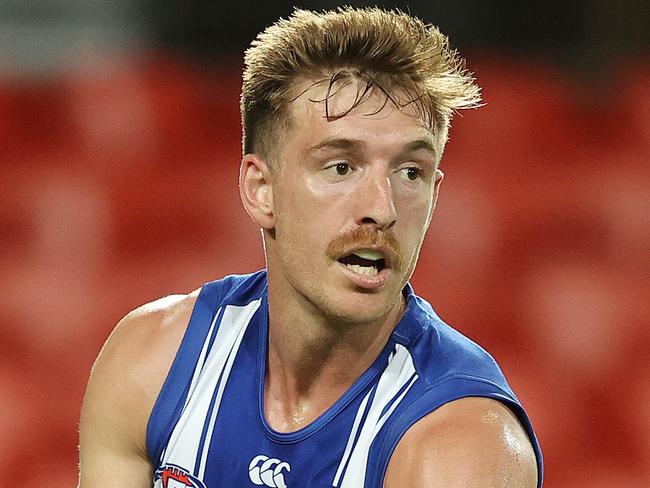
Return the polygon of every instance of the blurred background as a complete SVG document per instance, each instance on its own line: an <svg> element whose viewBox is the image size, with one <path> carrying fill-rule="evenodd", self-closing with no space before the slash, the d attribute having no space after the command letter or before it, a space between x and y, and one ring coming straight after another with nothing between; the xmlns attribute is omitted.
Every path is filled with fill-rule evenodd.
<svg viewBox="0 0 650 488"><path fill-rule="evenodd" d="M292 11L292 5L320 9L340 5L331 1L265 3L161 0L0 0L0 460L0 484L17 488L76 485L78 416L89 370L106 337L124 313L165 293L186 292L227 273L252 271L264 266L259 233L241 208L237 187L240 141L238 102L243 50L262 28ZM486 2L431 0L380 4L399 7L440 26L466 58L483 89L486 107L456 116L443 165L447 177L413 283L418 292L430 300L443 318L494 353L531 416L546 456L546 487L650 487L650 82L650 19L644 0Z"/></svg>

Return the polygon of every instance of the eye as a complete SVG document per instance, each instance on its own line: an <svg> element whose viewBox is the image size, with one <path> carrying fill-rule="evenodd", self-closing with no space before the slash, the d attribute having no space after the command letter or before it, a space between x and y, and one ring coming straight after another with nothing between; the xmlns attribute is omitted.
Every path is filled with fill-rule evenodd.
<svg viewBox="0 0 650 488"><path fill-rule="evenodd" d="M343 161L339 161L325 168L326 171L334 176L345 176L350 173L351 169L350 163Z"/></svg>
<svg viewBox="0 0 650 488"><path fill-rule="evenodd" d="M337 163L335 167L338 175L343 176L349 173L350 169L350 167L348 163Z"/></svg>
<svg viewBox="0 0 650 488"><path fill-rule="evenodd" d="M400 170L400 174L403 179L407 179L411 181L415 181L417 179L421 176L421 172L419 168L415 167L407 167Z"/></svg>

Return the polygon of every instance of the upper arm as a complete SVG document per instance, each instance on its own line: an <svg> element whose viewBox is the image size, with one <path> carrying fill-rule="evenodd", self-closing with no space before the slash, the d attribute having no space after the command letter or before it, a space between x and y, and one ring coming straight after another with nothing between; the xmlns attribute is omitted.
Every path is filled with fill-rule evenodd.
<svg viewBox="0 0 650 488"><path fill-rule="evenodd" d="M535 454L525 431L513 413L503 404L495 400L484 398L464 398L444 405L422 419L409 429L399 442L392 456L386 473L384 487L391 488L406 486L417 488L487 488L504 488L508 487L535 488L537 484L537 468Z"/></svg>
<svg viewBox="0 0 650 488"><path fill-rule="evenodd" d="M168 297L163 308L159 302L142 307L126 316L117 326L102 349L92 369L82 407L80 423L80 488L143 488L152 486L152 465L147 454L146 443L146 430L149 416L170 366L186 325L191 307L184 306L181 298L172 303Z"/></svg>

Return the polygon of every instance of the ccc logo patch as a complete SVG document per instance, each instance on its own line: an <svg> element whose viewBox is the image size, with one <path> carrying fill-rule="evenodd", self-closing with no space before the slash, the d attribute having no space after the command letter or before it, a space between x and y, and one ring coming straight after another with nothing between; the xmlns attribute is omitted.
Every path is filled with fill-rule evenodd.
<svg viewBox="0 0 650 488"><path fill-rule="evenodd" d="M283 471L290 472L291 469L288 463L275 458L270 458L264 455L258 455L253 458L249 466L249 475L251 482L259 486L266 486L272 488L287 488L284 477Z"/></svg>

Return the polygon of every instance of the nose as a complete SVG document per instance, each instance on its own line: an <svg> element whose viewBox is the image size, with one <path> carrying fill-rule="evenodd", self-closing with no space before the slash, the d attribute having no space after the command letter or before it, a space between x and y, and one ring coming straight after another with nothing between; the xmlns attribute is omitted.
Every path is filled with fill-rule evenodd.
<svg viewBox="0 0 650 488"><path fill-rule="evenodd" d="M393 226L396 221L397 216L390 177L383 172L378 172L379 174L369 174L357 192L358 212L357 225L373 225L377 227L381 230L387 230Z"/></svg>

